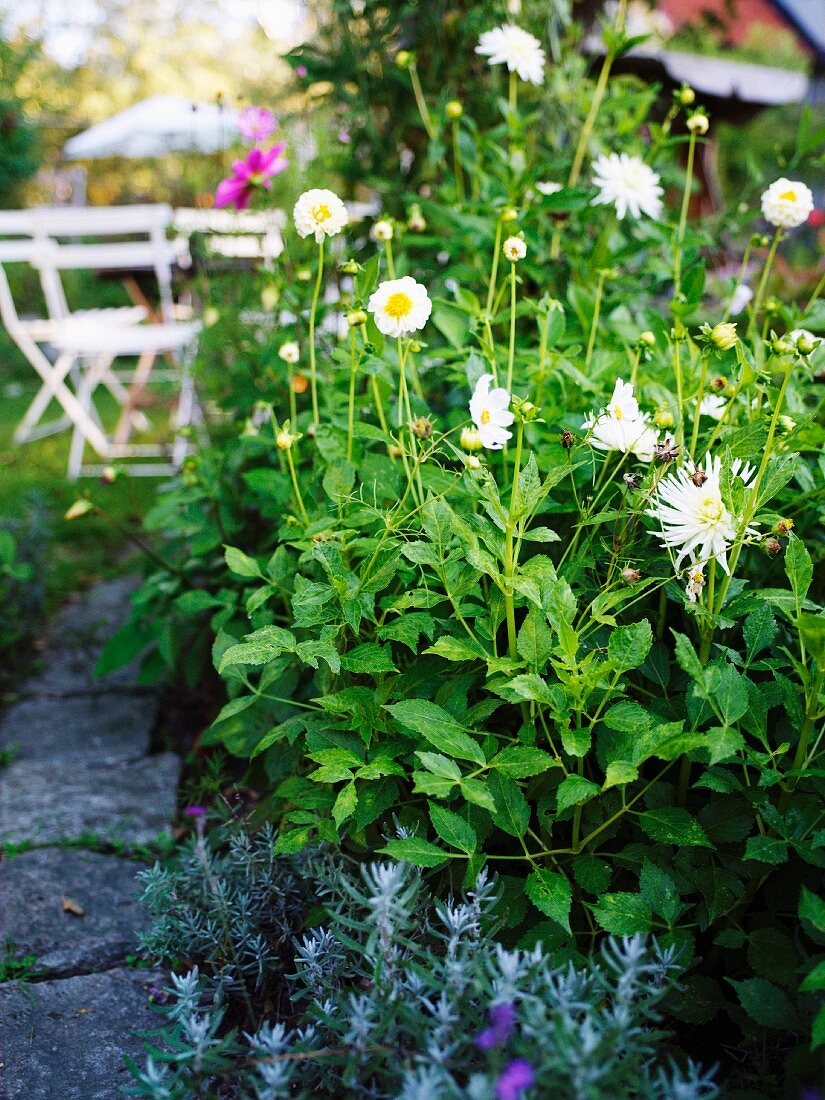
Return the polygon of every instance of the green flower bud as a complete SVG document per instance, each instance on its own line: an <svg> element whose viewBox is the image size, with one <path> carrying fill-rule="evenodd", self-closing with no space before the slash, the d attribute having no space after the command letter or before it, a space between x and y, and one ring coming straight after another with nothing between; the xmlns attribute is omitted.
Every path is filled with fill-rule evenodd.
<svg viewBox="0 0 825 1100"><path fill-rule="evenodd" d="M642 347L651 348L655 347L656 343L656 338L654 333L649 330L645 330L638 336L638 342Z"/></svg>
<svg viewBox="0 0 825 1100"><path fill-rule="evenodd" d="M720 350L728 350L736 345L737 340L736 323L728 322L720 322L711 329L709 336L714 346Z"/></svg>
<svg viewBox="0 0 825 1100"><path fill-rule="evenodd" d="M694 91L689 85L683 85L679 91L678 94L679 103L683 106L691 106L695 101L696 96Z"/></svg>
<svg viewBox="0 0 825 1100"><path fill-rule="evenodd" d="M458 120L463 114L463 107L462 103L456 100L451 100L446 104L445 109L446 117L450 120Z"/></svg>

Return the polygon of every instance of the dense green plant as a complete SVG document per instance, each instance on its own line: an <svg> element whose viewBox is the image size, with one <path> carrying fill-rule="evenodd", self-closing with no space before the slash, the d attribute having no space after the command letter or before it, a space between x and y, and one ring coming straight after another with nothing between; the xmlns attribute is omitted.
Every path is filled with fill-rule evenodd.
<svg viewBox="0 0 825 1100"><path fill-rule="evenodd" d="M811 1080L815 1062L807 1056L824 940L808 903L823 868L821 772L825 629L818 578L825 485L821 402L813 381L824 362L822 284L783 302L774 263L786 232L763 238L746 193L737 215L749 228L743 245L729 216L691 225L687 217L695 152L707 122L685 91L655 121L655 92L630 79L608 80L613 59L626 47L620 4L596 86L581 79L581 58L563 59L548 78L563 110L545 126L539 91L511 79L498 126L478 127L469 101L438 117L443 152L433 154L433 181L410 222L381 227L372 245L356 227L345 246L359 257L333 277L343 297L320 326L325 247L289 243L297 262L316 264L317 281L288 283L290 267L274 274L297 305L283 337L305 343L299 366L285 366L237 440L196 457L149 521L168 536L172 570L154 572L137 601L135 620L109 650L109 664L154 643L154 661L183 659L193 678L209 646L229 699L204 739L251 763L248 779L264 792L259 811L280 821L279 851L297 851L319 839L433 868L441 886L472 885L487 863L501 872L506 933L577 959L600 934L650 934L681 952L692 970L672 1011L696 1028L715 1020L709 1042L744 1028L752 1081ZM652 168L675 197L672 217L648 187L648 218L614 209L586 166L594 155L619 150L650 185ZM395 342L376 324L375 288L410 272L433 301L426 327ZM467 401L485 373L505 384L515 421L507 448L478 453L479 432L467 434ZM720 240L741 258L741 275L712 290L706 263ZM692 551L667 514L692 501L701 509ZM751 304L729 321L746 273L758 275ZM810 135L803 127L797 139L798 164L811 160ZM350 328L342 338L334 317L344 305ZM811 1045L822 1046L825 1019L818 1017ZM393 816L407 833L386 841ZM310 393L295 393L296 369ZM793 1051L783 1072L775 1055Z"/></svg>
<svg viewBox="0 0 825 1100"><path fill-rule="evenodd" d="M297 870L286 856L272 860L270 835L238 841L244 835L233 829L229 852L218 856L209 840L199 840L200 858L186 853L182 870L144 872L147 901L157 913L159 897L198 896L195 911L207 936L190 934L191 921L157 919L149 934L155 957L178 958L183 944L201 964L185 975L175 975L165 1012L170 1022L142 1070L132 1067L138 1083L129 1094L158 1099L219 1094L274 1100L279 1097L359 1096L419 1098L512 1098L551 1088L568 1097L698 1098L717 1094L712 1078L670 1046L660 1029L661 1004L680 973L676 953L646 944L642 936L606 941L597 958L583 967L556 966L542 946L506 952L494 940L497 891L485 871L460 901L434 902L425 889L420 872L406 864L376 863L351 870L339 859L318 856L302 868L326 910L326 923L297 938L290 976L291 1024L263 1021L260 1009L242 1038L231 1028L232 994L246 980L245 967L224 956L226 927L239 959L247 949L250 930L238 916L239 899L214 889L217 866L235 883L256 883L267 897L294 896ZM263 959L283 953L280 941L260 908L257 935ZM290 911L296 932L303 913L294 904Z"/></svg>
<svg viewBox="0 0 825 1100"><path fill-rule="evenodd" d="M36 44L22 39L14 42L0 36L0 203L3 207L11 205L19 198L20 185L35 173L39 165L39 155L34 127L24 114L25 103L15 91L15 86L36 55L38 48Z"/></svg>
<svg viewBox="0 0 825 1100"><path fill-rule="evenodd" d="M51 535L48 514L40 497L32 496L26 502L25 517L21 519L8 519L0 521L0 649L8 650L23 638L32 634L39 624L45 608L46 596L46 566Z"/></svg>

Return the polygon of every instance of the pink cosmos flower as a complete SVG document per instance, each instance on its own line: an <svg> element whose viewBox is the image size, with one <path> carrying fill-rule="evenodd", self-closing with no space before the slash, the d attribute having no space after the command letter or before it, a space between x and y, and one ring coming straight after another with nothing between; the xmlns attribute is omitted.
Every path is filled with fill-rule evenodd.
<svg viewBox="0 0 825 1100"><path fill-rule="evenodd" d="M237 127L242 136L248 141L256 143L261 143L271 136L276 128L276 120L274 116L268 109L258 106L249 106L240 113L237 122Z"/></svg>
<svg viewBox="0 0 825 1100"><path fill-rule="evenodd" d="M306 66L300 63L295 69L296 75L300 78L304 78L308 75L308 71Z"/></svg>
<svg viewBox="0 0 825 1100"><path fill-rule="evenodd" d="M215 200L216 207L233 205L240 210L248 207L254 188L260 186L270 190L272 186L271 179L287 167L288 162L282 155L286 144L282 142L265 151L257 147L251 149L244 160L236 160L232 166L232 176L222 181L216 189Z"/></svg>

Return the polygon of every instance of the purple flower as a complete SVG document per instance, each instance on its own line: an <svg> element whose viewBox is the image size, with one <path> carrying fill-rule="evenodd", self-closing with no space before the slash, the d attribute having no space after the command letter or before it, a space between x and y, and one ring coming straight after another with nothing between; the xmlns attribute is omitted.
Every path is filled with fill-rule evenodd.
<svg viewBox="0 0 825 1100"><path fill-rule="evenodd" d="M298 64L295 69L295 74L300 78L305 78L308 73L307 67L302 64Z"/></svg>
<svg viewBox="0 0 825 1100"><path fill-rule="evenodd" d="M338 135L338 139L341 144L349 144L351 140L350 133L346 130L341 130Z"/></svg>
<svg viewBox="0 0 825 1100"><path fill-rule="evenodd" d="M274 116L268 109L258 106L249 106L240 113L237 122L237 127L242 136L250 142L261 143L271 136L276 128L276 121Z"/></svg>
<svg viewBox="0 0 825 1100"><path fill-rule="evenodd" d="M519 1100L523 1093L535 1083L535 1076L532 1065L526 1059L514 1059L507 1066L496 1083L496 1096L501 1100Z"/></svg>
<svg viewBox="0 0 825 1100"><path fill-rule="evenodd" d="M236 160L232 166L232 176L222 181L216 189L215 200L216 207L233 205L240 210L248 207L253 190L259 185L270 190L272 186L271 179L286 168L288 163L282 155L286 143L281 142L266 150L255 147L248 152L245 160Z"/></svg>
<svg viewBox="0 0 825 1100"><path fill-rule="evenodd" d="M515 1028L516 1014L515 1007L511 1003L505 1002L492 1006L489 1013L490 1025L480 1033L476 1040L476 1045L483 1050L490 1050L507 1042L511 1037Z"/></svg>
<svg viewBox="0 0 825 1100"><path fill-rule="evenodd" d="M206 815L207 811L203 806L195 805L185 807L184 813L193 817L201 817Z"/></svg>

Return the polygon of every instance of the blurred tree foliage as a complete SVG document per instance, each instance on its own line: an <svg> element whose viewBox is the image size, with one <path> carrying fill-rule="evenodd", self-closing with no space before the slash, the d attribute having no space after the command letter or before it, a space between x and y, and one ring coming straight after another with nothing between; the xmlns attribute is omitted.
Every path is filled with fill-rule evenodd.
<svg viewBox="0 0 825 1100"><path fill-rule="evenodd" d="M26 99L17 92L17 84L35 61L38 52L37 45L22 40L14 42L0 37L0 206L13 206L20 196L21 184L36 173L39 163L39 156L36 132L25 113Z"/></svg>

